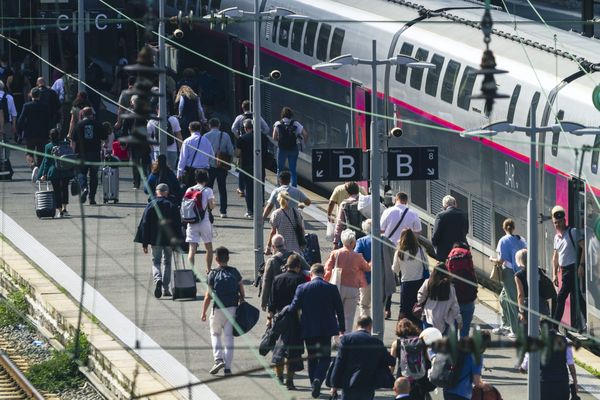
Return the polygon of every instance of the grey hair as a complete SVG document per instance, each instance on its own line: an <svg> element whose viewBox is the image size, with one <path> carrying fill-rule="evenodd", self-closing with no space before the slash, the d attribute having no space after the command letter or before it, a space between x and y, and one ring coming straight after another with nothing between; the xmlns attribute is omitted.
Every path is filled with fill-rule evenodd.
<svg viewBox="0 0 600 400"><path fill-rule="evenodd" d="M456 204L456 200L453 196L447 195L443 197L442 204L444 208L451 207L456 207L457 203Z"/></svg>
<svg viewBox="0 0 600 400"><path fill-rule="evenodd" d="M272 243L273 247L278 248L276 249L285 248L285 239L282 235L278 234L275 234L272 239Z"/></svg>
<svg viewBox="0 0 600 400"><path fill-rule="evenodd" d="M354 231L350 229L346 229L341 232L341 241L343 245L348 245L356 241L356 236Z"/></svg>
<svg viewBox="0 0 600 400"><path fill-rule="evenodd" d="M371 232L372 228L372 221L371 219L367 219L363 221L361 225L362 230L365 234L369 234Z"/></svg>

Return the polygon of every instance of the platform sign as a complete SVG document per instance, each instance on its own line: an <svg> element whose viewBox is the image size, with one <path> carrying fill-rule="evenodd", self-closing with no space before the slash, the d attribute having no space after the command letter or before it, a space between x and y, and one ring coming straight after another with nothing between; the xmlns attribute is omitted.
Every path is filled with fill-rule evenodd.
<svg viewBox="0 0 600 400"><path fill-rule="evenodd" d="M335 182L356 181L365 180L362 176L362 159L363 157L361 148L344 148L340 149L312 149L312 178L313 182Z"/></svg>
<svg viewBox="0 0 600 400"><path fill-rule="evenodd" d="M388 174L387 178L390 180L433 180L438 179L439 174L438 167L438 146L419 146L417 147L400 147L388 149Z"/></svg>

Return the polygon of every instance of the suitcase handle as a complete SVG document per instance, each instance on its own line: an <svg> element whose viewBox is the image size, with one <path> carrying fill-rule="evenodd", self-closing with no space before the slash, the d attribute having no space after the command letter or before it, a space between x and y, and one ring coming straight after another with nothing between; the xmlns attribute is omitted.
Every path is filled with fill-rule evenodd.
<svg viewBox="0 0 600 400"><path fill-rule="evenodd" d="M38 180L36 182L38 185L38 191L42 191L41 186L41 182L42 181ZM46 186L46 191L50 191L49 184L50 183L46 180L45 182Z"/></svg>

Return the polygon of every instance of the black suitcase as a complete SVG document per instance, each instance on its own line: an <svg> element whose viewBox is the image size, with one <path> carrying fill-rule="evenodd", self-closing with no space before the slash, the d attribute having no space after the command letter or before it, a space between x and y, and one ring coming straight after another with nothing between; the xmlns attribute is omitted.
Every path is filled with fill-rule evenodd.
<svg viewBox="0 0 600 400"><path fill-rule="evenodd" d="M322 261L319 243L317 234L305 234L306 245L303 251L304 258L309 265L313 265L315 263L321 263Z"/></svg>
<svg viewBox="0 0 600 400"><path fill-rule="evenodd" d="M184 255L181 253L174 252L174 256L175 260L174 265L172 289L172 300L181 299L190 299L195 300L197 290L195 273L190 269L178 269L179 260L178 256L181 256L182 265L184 260Z"/></svg>
<svg viewBox="0 0 600 400"><path fill-rule="evenodd" d="M54 201L54 194L52 189L51 191L48 182L46 182L46 190L42 190L41 186L41 182L38 181L38 190L35 194L35 206L36 214L38 218L54 218L56 211Z"/></svg>

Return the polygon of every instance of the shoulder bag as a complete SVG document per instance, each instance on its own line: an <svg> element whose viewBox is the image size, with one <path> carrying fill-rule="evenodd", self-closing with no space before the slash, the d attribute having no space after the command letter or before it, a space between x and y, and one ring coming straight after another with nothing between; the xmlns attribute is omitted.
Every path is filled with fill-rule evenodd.
<svg viewBox="0 0 600 400"><path fill-rule="evenodd" d="M427 279L430 277L430 273L426 259L425 255L421 246L419 246L419 250L421 258L423 269L422 279Z"/></svg>
<svg viewBox="0 0 600 400"><path fill-rule="evenodd" d="M294 229L298 243L301 248L306 246L307 243L304 234L304 230L299 221L295 210L294 207L290 207L294 215L294 222L292 222L291 218L288 216L284 209L280 210L286 217Z"/></svg>
<svg viewBox="0 0 600 400"><path fill-rule="evenodd" d="M219 145L216 154L216 167L219 168L223 169L227 171L231 169L231 167L232 155L227 153L221 152L221 148L223 137L223 131L221 131L220 134Z"/></svg>
<svg viewBox="0 0 600 400"><path fill-rule="evenodd" d="M425 298L421 303L417 302L416 301L412 308L412 312L415 318L422 320L424 319L424 317L423 313L425 305L427 302L429 294L429 287L428 290L427 295Z"/></svg>
<svg viewBox="0 0 600 400"><path fill-rule="evenodd" d="M390 233L388 237L388 238L392 237L404 219L408 211L408 207L406 207L404 211L403 211L400 219L394 228Z"/></svg>
<svg viewBox="0 0 600 400"><path fill-rule="evenodd" d="M329 282L330 283L336 286L337 286L338 290L340 289L341 285L342 273L342 269L338 267L339 251L335 259L335 263Z"/></svg>

